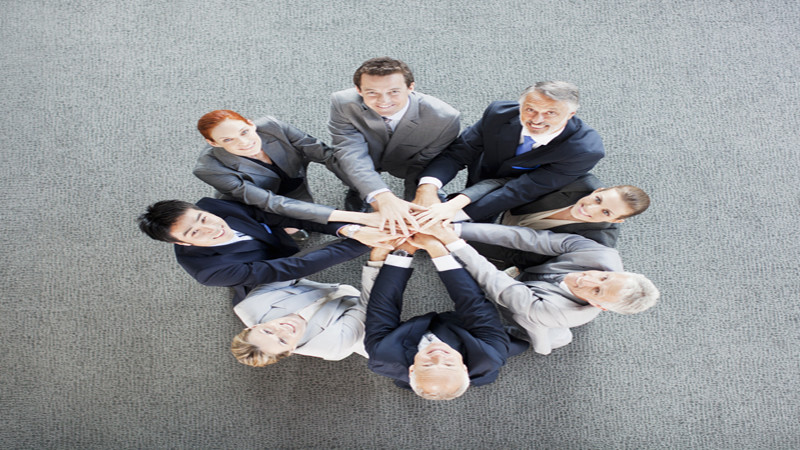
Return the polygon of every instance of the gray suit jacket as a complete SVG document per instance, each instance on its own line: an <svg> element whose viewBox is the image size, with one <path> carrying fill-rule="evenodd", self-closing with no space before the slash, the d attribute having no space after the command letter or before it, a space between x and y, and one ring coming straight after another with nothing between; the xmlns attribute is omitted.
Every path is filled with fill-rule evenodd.
<svg viewBox="0 0 800 450"><path fill-rule="evenodd" d="M511 214L520 215L536 213L562 208L572 205L596 189L603 187L601 181L591 174L586 174L558 190L545 195L534 201L510 210ZM618 239L620 224L616 223L601 222L599 223L578 223L562 225L548 229L555 233L566 233L577 234L593 240L608 247L615 247ZM482 254L490 258L504 261L509 264L524 268L544 263L551 258L547 255L534 254L517 249L488 244L480 244L475 247ZM504 185L507 179L487 179L467 188L460 193L466 195L473 201L485 194Z"/></svg>
<svg viewBox="0 0 800 450"><path fill-rule="evenodd" d="M283 317L296 312L324 297L328 297L328 301L310 318L306 331L294 353L302 355L322 358L328 360L340 360L354 353L368 357L363 344L365 327L366 307L374 281L379 272L379 268L365 266L362 271L362 286L360 297L352 286L320 283L300 278L291 282L273 283L262 285L250 292L248 296L234 307L234 311L247 327Z"/></svg>
<svg viewBox="0 0 800 450"><path fill-rule="evenodd" d="M373 191L387 187L377 172L386 171L392 175L406 180L406 188L411 185L414 190L419 174L427 164L456 138L460 130L460 113L448 104L434 97L413 91L409 96L409 107L390 139L381 116L367 107L355 88L333 93L331 97L331 110L329 123L335 162L346 175L349 184L364 196Z"/></svg>
<svg viewBox="0 0 800 450"><path fill-rule="evenodd" d="M292 178L305 178L302 185L284 196L276 194L280 185L280 178L272 171L250 159L232 154L219 147L206 146L199 157L193 172L199 178L215 188L223 199L234 200L259 207L265 211L289 217L325 224L333 208L314 203L305 180L308 163L312 161L325 164L341 178L331 159L332 149L319 140L282 121L268 116L254 121L262 141L262 149L279 168Z"/></svg>
<svg viewBox="0 0 800 450"><path fill-rule="evenodd" d="M595 318L602 311L579 299L555 281L518 281L501 272L468 245L453 252L490 298L510 312L512 320L526 331L535 351L541 354L548 354L554 349L568 344L573 339L569 328L585 324ZM501 225L464 223L460 225L462 238L482 242L488 242L542 254L558 256L544 264L527 268L519 279L534 279L541 274L564 274L589 270L614 271L623 271L622 262L617 251L580 236L571 234L561 234L521 227L510 227Z"/></svg>

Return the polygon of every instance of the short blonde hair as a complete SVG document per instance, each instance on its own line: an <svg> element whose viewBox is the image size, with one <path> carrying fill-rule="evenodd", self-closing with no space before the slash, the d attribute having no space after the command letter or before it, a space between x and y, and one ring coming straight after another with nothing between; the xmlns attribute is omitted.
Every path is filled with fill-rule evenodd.
<svg viewBox="0 0 800 450"><path fill-rule="evenodd" d="M276 362L291 355L290 351L283 352L278 354L269 354L264 352L246 340L252 328L246 328L234 337L231 344L231 351L235 357L240 363L254 367L262 367Z"/></svg>

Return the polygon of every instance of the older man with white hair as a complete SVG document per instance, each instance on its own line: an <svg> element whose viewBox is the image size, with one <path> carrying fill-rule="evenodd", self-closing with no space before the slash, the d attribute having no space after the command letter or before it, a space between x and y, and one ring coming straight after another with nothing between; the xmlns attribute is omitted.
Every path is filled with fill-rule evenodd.
<svg viewBox="0 0 800 450"><path fill-rule="evenodd" d="M535 352L548 355L554 349L569 344L573 338L570 328L582 325L594 319L603 311L608 310L623 314L632 314L644 311L655 305L660 294L652 282L643 275L623 271L622 262L617 251L579 235L558 233L521 227L490 224L461 223L455 225L460 233L438 224L430 228L430 232L437 237L460 262L490 298L503 308L503 312L509 314L511 320L524 329ZM527 268L515 279L498 269L460 238L499 245L554 257L545 263Z"/></svg>
<svg viewBox="0 0 800 450"><path fill-rule="evenodd" d="M431 208L418 214L419 224L427 224L452 220L461 209L473 220L482 221L493 218L501 212L533 201L545 194L557 190L590 171L604 155L604 148L599 134L575 115L579 104L578 88L565 81L543 81L529 87L523 91L518 101L495 101L488 106L481 119L467 129L444 151L433 160L421 174L414 202ZM489 192L474 189L466 191L443 204L439 203L438 190L447 183L464 167L468 168L467 187L486 179L505 178L506 182L501 187Z"/></svg>

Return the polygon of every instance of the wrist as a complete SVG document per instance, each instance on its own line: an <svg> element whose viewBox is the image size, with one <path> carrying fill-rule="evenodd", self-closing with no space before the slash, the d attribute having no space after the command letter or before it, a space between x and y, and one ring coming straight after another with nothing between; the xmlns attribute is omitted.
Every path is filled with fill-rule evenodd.
<svg viewBox="0 0 800 450"><path fill-rule="evenodd" d="M363 226L355 224L351 224L343 227L339 229L339 235L349 238L353 238L354 236Z"/></svg>

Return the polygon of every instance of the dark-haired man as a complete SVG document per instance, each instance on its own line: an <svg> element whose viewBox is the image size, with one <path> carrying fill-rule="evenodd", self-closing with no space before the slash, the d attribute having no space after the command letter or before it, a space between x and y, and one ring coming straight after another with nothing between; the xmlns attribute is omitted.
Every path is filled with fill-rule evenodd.
<svg viewBox="0 0 800 450"><path fill-rule="evenodd" d="M405 180L404 200L411 200L415 193L418 175L428 163L456 138L460 130L460 113L448 104L434 97L414 91L415 84L412 72L404 62L386 57L369 59L357 69L353 77L355 88L332 93L329 125L335 161L347 175L347 182L351 187L345 201L347 210L363 210L363 200L373 204L390 226L406 230L406 222L416 223L409 210L417 208L394 195L380 177L379 172L386 172Z"/></svg>
<svg viewBox="0 0 800 450"><path fill-rule="evenodd" d="M293 280L312 274L336 264L347 261L367 252L370 248L356 240L375 246L382 246L383 237L372 228L331 222L325 225L289 218L266 212L258 208L233 201L204 198L195 204L176 200L161 201L149 206L147 212L138 217L139 229L152 238L173 244L178 262L190 275L203 285L232 287L235 291L234 304L242 300L253 287L267 283ZM296 227L328 234L340 234L350 238L300 255L296 254L299 250L292 238L284 231L284 227Z"/></svg>

